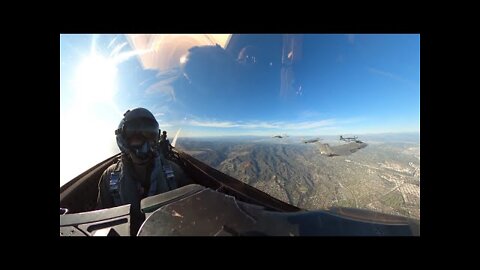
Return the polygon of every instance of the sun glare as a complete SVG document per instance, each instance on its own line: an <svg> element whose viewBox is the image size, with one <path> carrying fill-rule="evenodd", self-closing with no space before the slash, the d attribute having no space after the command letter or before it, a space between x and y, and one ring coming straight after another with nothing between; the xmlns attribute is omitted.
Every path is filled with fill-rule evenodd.
<svg viewBox="0 0 480 270"><path fill-rule="evenodd" d="M95 53L86 57L80 64L77 70L75 82L76 90L79 97L82 101L95 102L103 102L112 100L115 90L115 84L117 69L113 61Z"/></svg>
<svg viewBox="0 0 480 270"><path fill-rule="evenodd" d="M107 58L101 55L95 53L91 53L83 58L77 66L72 83L75 95L73 104L69 108L62 111L61 118L61 167L60 186L102 160L118 152L113 131L118 123L118 113L115 105L114 98L116 91L116 84L117 68L113 58Z"/></svg>

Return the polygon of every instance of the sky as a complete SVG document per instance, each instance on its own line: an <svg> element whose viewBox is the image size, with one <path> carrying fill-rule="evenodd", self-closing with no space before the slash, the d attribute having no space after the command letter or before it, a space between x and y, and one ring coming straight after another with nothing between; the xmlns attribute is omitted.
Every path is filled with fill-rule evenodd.
<svg viewBox="0 0 480 270"><path fill-rule="evenodd" d="M215 39L207 36L170 35L145 36L144 48L137 48L134 35L77 35L61 34L60 39L60 76L61 184L101 161L118 152L114 133L125 111L137 107L144 107L152 111L160 125L172 137L179 131L179 140L183 137L242 135L271 136L281 134L295 136L354 135L370 133L420 132L420 34L361 34L295 35L296 45L292 47L279 35L243 35L244 53L235 50L224 53L225 36L221 37L222 47L208 46L187 54L189 45L215 45ZM150 66L160 59L165 62L158 70ZM146 69L145 59L149 60L150 69Z"/></svg>

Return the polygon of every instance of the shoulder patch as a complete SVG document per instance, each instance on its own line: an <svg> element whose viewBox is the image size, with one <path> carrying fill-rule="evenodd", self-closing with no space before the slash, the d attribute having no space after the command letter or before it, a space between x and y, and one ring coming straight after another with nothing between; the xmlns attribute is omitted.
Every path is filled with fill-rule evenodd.
<svg viewBox="0 0 480 270"><path fill-rule="evenodd" d="M120 173L116 171L114 171L110 173L109 178L109 188L110 192L118 192L119 188L120 180Z"/></svg>

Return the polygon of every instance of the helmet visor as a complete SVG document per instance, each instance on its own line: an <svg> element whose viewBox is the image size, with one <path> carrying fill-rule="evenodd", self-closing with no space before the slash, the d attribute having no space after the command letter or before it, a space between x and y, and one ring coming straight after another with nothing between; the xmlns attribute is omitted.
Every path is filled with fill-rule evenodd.
<svg viewBox="0 0 480 270"><path fill-rule="evenodd" d="M140 137L147 141L154 141L158 140L159 130L158 123L149 119L135 119L137 120L125 123L124 130L124 134L127 141L135 137L136 138Z"/></svg>

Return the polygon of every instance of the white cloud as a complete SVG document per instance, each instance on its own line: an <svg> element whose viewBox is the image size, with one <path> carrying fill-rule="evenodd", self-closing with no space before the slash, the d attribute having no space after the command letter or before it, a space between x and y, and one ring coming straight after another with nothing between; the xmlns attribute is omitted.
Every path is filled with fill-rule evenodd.
<svg viewBox="0 0 480 270"><path fill-rule="evenodd" d="M295 122L261 122L257 121L247 122L216 121L191 120L186 123L191 126L205 127L222 128L232 128L255 129L270 129L293 130L299 130L320 128L331 127L338 122L334 119L328 119L324 120L313 121Z"/></svg>
<svg viewBox="0 0 480 270"><path fill-rule="evenodd" d="M122 49L128 45L128 44L129 43L125 42L123 43L122 43L118 45L111 51L110 56L111 57L116 57ZM116 38L115 39L111 41L113 42ZM112 44L111 42L109 46Z"/></svg>
<svg viewBox="0 0 480 270"><path fill-rule="evenodd" d="M374 74L375 74L389 78L402 81L407 81L401 77L397 75L386 71L373 68L368 68L368 71Z"/></svg>
<svg viewBox="0 0 480 270"><path fill-rule="evenodd" d="M161 121L157 121L159 122L159 126L160 128L171 127L176 126L172 124L167 122Z"/></svg>
<svg viewBox="0 0 480 270"><path fill-rule="evenodd" d="M209 127L226 128L239 127L239 125L232 122L228 122L226 121L222 122L218 121L203 121L191 120L187 123L192 126Z"/></svg>
<svg viewBox="0 0 480 270"><path fill-rule="evenodd" d="M337 123L338 122L334 119L325 119L327 120L313 121L284 124L286 125L283 126L287 129L293 130L302 129L308 129L319 128L330 127Z"/></svg>
<svg viewBox="0 0 480 270"><path fill-rule="evenodd" d="M152 94L157 93L165 94L171 97L174 101L176 100L175 96L175 92L173 86L171 85L176 78L177 77L170 77L172 78L164 79L154 84L147 88L145 92L148 94Z"/></svg>

